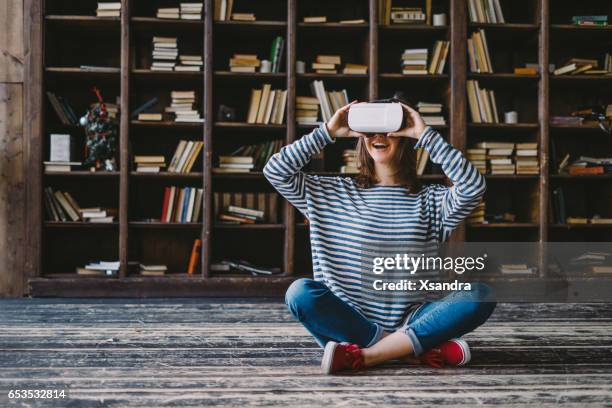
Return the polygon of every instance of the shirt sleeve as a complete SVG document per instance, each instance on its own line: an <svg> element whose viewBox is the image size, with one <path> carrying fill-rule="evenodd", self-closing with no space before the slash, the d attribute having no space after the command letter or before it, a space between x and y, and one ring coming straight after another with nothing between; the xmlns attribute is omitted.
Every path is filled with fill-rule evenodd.
<svg viewBox="0 0 612 408"><path fill-rule="evenodd" d="M423 132L414 148L423 148L427 151L432 162L441 165L445 174L453 183L452 187L437 186L434 191L434 198L437 211L437 218L440 237L442 241L446 240L459 223L464 220L479 203L486 190L486 181L479 171L465 158L461 152L445 141L439 133L428 126Z"/></svg>
<svg viewBox="0 0 612 408"><path fill-rule="evenodd" d="M316 180L306 175L301 169L311 160L311 157L321 152L325 146L334 142L327 130L325 124L323 124L311 132L294 142L284 147L270 158L264 169L264 175L276 190L298 209L303 214L308 218L306 196L309 183L316 182Z"/></svg>

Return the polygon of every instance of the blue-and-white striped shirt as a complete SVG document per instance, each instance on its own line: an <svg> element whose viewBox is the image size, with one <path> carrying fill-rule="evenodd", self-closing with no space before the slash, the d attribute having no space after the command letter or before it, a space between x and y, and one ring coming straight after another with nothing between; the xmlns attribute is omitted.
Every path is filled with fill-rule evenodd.
<svg viewBox="0 0 612 408"><path fill-rule="evenodd" d="M361 189L351 177L328 177L306 174L300 170L327 145L334 142L324 124L283 149L270 158L264 170L264 174L274 187L302 213L309 219L314 279L325 283L336 295L366 316L370 320L391 331L401 326L409 310L413 310L416 301L407 290L404 300L391 302L366 296L361 291L361 271L359 265L364 247L373 242L390 241L419 243L438 242L446 240L451 232L478 204L485 190L485 179L465 158L460 152L445 141L438 132L429 127L424 130L416 145L427 150L431 161L440 165L453 184L452 188L434 183L424 187L417 194L411 193L403 186L374 186Z"/></svg>

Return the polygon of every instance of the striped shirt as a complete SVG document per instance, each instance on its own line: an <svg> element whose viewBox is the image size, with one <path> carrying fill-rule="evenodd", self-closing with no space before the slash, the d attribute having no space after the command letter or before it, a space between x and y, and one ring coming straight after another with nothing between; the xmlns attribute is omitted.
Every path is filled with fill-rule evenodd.
<svg viewBox="0 0 612 408"><path fill-rule="evenodd" d="M403 186L373 186L369 188L360 188L352 177L328 177L306 174L300 170L328 144L334 143L323 124L312 132L282 149L271 157L264 169L264 174L271 184L309 220L314 279L323 282L336 295L371 320L389 331L401 327L409 312L418 305L418 301L410 291L404 291L400 300L388 301L383 296L379 299L363 292L361 262L364 248L371 248L372 242L389 242L414 243L415 246L445 241L451 232L478 204L485 190L485 179L465 158L459 151L445 141L438 132L429 127L424 130L415 146L427 150L431 161L440 165L453 184L452 188L434 183L424 187L417 193L411 193Z"/></svg>

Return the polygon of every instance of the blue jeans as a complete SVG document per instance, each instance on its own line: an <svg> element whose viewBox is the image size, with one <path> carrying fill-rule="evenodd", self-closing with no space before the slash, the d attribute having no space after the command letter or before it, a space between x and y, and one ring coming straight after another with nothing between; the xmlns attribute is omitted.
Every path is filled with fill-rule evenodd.
<svg viewBox="0 0 612 408"><path fill-rule="evenodd" d="M362 314L337 297L326 285L313 279L303 278L293 282L286 293L285 301L292 315L304 325L322 348L329 341L354 343L362 347L370 347L382 337L383 329L375 323L371 322ZM410 317L402 329L411 340L415 356L450 339L459 337L475 329L486 321L492 313L496 305L494 301L488 301L492 296L490 287L481 283L472 283L472 291L457 291L438 301L422 304Z"/></svg>

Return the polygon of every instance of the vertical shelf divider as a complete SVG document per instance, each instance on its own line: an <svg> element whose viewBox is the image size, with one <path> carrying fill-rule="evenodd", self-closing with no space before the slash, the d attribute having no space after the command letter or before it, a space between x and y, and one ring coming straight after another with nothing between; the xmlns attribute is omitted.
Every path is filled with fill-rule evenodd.
<svg viewBox="0 0 612 408"><path fill-rule="evenodd" d="M286 128L286 144L292 143L296 137L296 122L295 118L296 94L296 56L297 4L297 0L287 0L287 34L286 49L287 95ZM295 272L294 266L295 246L295 211L292 205L288 201L284 200L285 227L284 242L284 261L283 270L285 275L293 275Z"/></svg>
<svg viewBox="0 0 612 408"><path fill-rule="evenodd" d="M378 56L379 47L378 34L379 27L378 22L378 0L369 0L369 41L368 45L369 55L369 99L373 100L378 98L379 89Z"/></svg>
<svg viewBox="0 0 612 408"><path fill-rule="evenodd" d="M202 182L203 194L202 225L201 238L202 242L201 253L201 265L202 277L206 278L210 276L209 272L211 245L211 235L212 213L211 209L212 201L212 179L211 175L212 153L213 107L213 93L212 89L213 81L213 0L204 0L204 11L203 15L204 19L204 42L203 91L204 122L203 131L204 148L203 151L203 178Z"/></svg>
<svg viewBox="0 0 612 408"><path fill-rule="evenodd" d="M119 191L119 258L120 262L119 279L125 278L127 274L128 254L128 214L129 192L129 150L130 108L129 104L130 78L130 0L121 0L121 42L120 51L121 55L120 66L120 141L119 152L120 168Z"/></svg>
<svg viewBox="0 0 612 408"><path fill-rule="evenodd" d="M540 255L539 270L540 276L546 275L546 248L545 244L548 240L548 215L549 183L549 94L550 90L548 66L549 66L549 21L550 17L548 0L539 0L539 55L540 78L538 90L539 145L540 157L539 198L539 242L543 244L540 249Z"/></svg>
<svg viewBox="0 0 612 408"><path fill-rule="evenodd" d="M466 91L467 69L467 24L466 3L462 0L450 0L450 26L449 30L450 42L450 64L448 64L450 77L449 118L450 143L457 149L464 151L467 143L467 110ZM455 242L464 242L466 239L466 232L465 221L463 221L451 235L450 241Z"/></svg>

